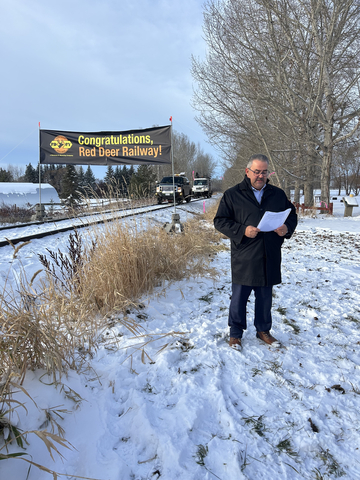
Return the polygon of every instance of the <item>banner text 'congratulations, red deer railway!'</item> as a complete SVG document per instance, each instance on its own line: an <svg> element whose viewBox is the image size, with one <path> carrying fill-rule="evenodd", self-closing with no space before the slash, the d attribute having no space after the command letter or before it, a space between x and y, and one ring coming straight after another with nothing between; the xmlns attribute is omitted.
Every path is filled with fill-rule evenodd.
<svg viewBox="0 0 360 480"><path fill-rule="evenodd" d="M92 133L48 130L40 130L40 164L47 164L105 165L132 164L166 164L171 163L171 126L164 126L138 130L119 132L96 132Z"/></svg>

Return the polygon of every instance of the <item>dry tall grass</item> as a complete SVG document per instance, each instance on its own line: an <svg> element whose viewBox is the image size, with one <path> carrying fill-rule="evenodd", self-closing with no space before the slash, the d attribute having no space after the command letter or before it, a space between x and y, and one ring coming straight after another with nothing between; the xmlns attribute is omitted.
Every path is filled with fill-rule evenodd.
<svg viewBox="0 0 360 480"><path fill-rule="evenodd" d="M114 222L106 224L104 235L97 235L92 240L97 244L92 257L84 269L81 279L81 293L86 295L86 302L92 301L103 313L114 308L123 309L130 303L136 302L139 297L145 293L149 293L166 280L170 281L177 280L192 275L199 275L204 273L208 265L208 254L213 251L216 234L212 233L213 238L209 238L209 229L203 230L195 219L185 224L184 235L169 235L161 228L138 224L124 226L121 222Z"/></svg>
<svg viewBox="0 0 360 480"><path fill-rule="evenodd" d="M30 221L35 212L31 206L21 207L14 205L9 205L2 202L0 205L0 224L3 224L21 222L25 223Z"/></svg>
<svg viewBox="0 0 360 480"><path fill-rule="evenodd" d="M152 220L144 221L124 222L120 220L106 223L103 228L95 227L85 236L78 233L70 234L66 252L48 250L47 255L39 258L47 274L41 277L38 271L29 281L19 262L18 284L13 290L5 288L0 296L0 459L11 458L15 455L1 453L14 440L20 448L26 435L17 431L12 425L11 416L16 404L12 397L14 384L11 379L16 378L16 388L20 388L27 369L44 369L58 381L67 368L79 369L94 349L98 348L103 328L108 328L108 314L124 311L131 305L136 304L143 295L152 293L155 288L172 281L192 276L214 274L209 267L211 254L223 248L219 241L219 236L210 223L215 211L215 207L204 215L197 216L191 221L184 224L184 233L168 235L160 226L152 226ZM142 340L144 336L135 323L124 317L124 325ZM49 449L49 441L65 444L59 436L47 437L43 437ZM14 248L14 263L22 245ZM40 438L42 434L34 431ZM51 448L57 450L52 442Z"/></svg>
<svg viewBox="0 0 360 480"><path fill-rule="evenodd" d="M0 296L0 376L12 370L23 378L27 369L43 368L57 377L68 368L76 368L81 362L85 353L97 348L101 328L107 326L107 314L116 311L123 311L131 305L138 303L140 297L151 292L165 282L196 275L202 275L209 272L209 255L220 247L216 231L203 221L197 218L185 224L184 234L169 235L161 228L137 221L132 224L116 221L106 223L103 229L95 228L85 239L76 233L69 236L68 252L53 252L49 250L47 256L41 259L47 273L34 287L34 279L27 280L24 272L20 275L22 279L15 292L5 290ZM137 330L136 324L126 324L134 334Z"/></svg>

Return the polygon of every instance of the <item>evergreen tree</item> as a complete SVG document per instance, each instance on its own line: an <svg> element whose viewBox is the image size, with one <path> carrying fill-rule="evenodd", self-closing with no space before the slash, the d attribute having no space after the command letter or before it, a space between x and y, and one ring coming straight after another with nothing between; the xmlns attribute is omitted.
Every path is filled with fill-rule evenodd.
<svg viewBox="0 0 360 480"><path fill-rule="evenodd" d="M61 197L66 200L67 204L73 205L79 200L80 196L78 190L78 176L75 167L72 165L67 165L66 167L64 176L62 182L62 188Z"/></svg>
<svg viewBox="0 0 360 480"><path fill-rule="evenodd" d="M82 165L80 166L79 166L77 170L78 180L78 189L81 194L85 194L85 175L84 170Z"/></svg>
<svg viewBox="0 0 360 480"><path fill-rule="evenodd" d="M13 178L11 172L7 171L6 169L0 168L0 182L12 182L13 180Z"/></svg>
<svg viewBox="0 0 360 480"><path fill-rule="evenodd" d="M107 169L107 171L104 180L105 182L108 186L113 185L114 181L114 171L112 166L108 166Z"/></svg>
<svg viewBox="0 0 360 480"><path fill-rule="evenodd" d="M107 198L107 186L103 180L99 180L96 184L95 189L95 194L100 198Z"/></svg>
<svg viewBox="0 0 360 480"><path fill-rule="evenodd" d="M140 165L137 170L132 176L130 184L130 189L132 196L139 197L139 198L151 196L154 192L154 188L156 179L156 173L154 167L151 165Z"/></svg>
<svg viewBox="0 0 360 480"><path fill-rule="evenodd" d="M44 166L39 164L38 162L36 171L37 173L37 181L39 181L39 167L40 169L40 177L41 183L44 183Z"/></svg>
<svg viewBox="0 0 360 480"><path fill-rule="evenodd" d="M114 170L112 166L108 166L107 169L106 176L105 174L104 181L105 185L104 194L108 196L116 196L114 195L114 191L116 187L115 183Z"/></svg>
<svg viewBox="0 0 360 480"><path fill-rule="evenodd" d="M123 196L127 196L128 194L128 171L126 165L123 165L123 166L120 171L120 176L119 185Z"/></svg>
<svg viewBox="0 0 360 480"><path fill-rule="evenodd" d="M34 183L38 182L38 173L32 165L30 162L26 167L24 177L24 182L27 182Z"/></svg>
<svg viewBox="0 0 360 480"><path fill-rule="evenodd" d="M128 185L130 184L133 174L134 176L135 170L135 169L133 165L131 165L129 169L128 171L127 169L127 177Z"/></svg>
<svg viewBox="0 0 360 480"><path fill-rule="evenodd" d="M121 179L121 169L119 165L116 165L116 166L114 169L113 186L114 192L116 195L114 196L118 197L122 196L123 192L122 184Z"/></svg>
<svg viewBox="0 0 360 480"><path fill-rule="evenodd" d="M43 177L42 181L45 183L48 183L55 188L59 195L60 196L61 196L62 186L62 179L65 173L66 168L62 165L56 165L50 164L52 165L46 165L44 166Z"/></svg>
<svg viewBox="0 0 360 480"><path fill-rule="evenodd" d="M121 183L121 169L119 165L118 164L115 168L114 174L114 178L117 185L120 185Z"/></svg>
<svg viewBox="0 0 360 480"><path fill-rule="evenodd" d="M84 175L84 188L85 188L88 195L91 196L93 191L96 189L96 179L94 175L90 166L89 164Z"/></svg>

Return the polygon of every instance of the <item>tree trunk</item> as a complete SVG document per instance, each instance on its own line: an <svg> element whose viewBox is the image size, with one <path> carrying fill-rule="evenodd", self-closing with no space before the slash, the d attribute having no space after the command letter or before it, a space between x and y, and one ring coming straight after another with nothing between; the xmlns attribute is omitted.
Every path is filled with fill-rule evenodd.
<svg viewBox="0 0 360 480"><path fill-rule="evenodd" d="M291 201L291 192L289 180L287 174L284 178L284 186L283 190L284 190L289 200Z"/></svg>
<svg viewBox="0 0 360 480"><path fill-rule="evenodd" d="M310 155L308 159L306 170L306 179L304 183L304 202L305 206L312 207L314 204L314 175L315 169L313 159Z"/></svg>
<svg viewBox="0 0 360 480"><path fill-rule="evenodd" d="M297 179L295 185L294 199L294 203L300 203L300 195L301 191L300 184L300 180Z"/></svg>
<svg viewBox="0 0 360 480"><path fill-rule="evenodd" d="M330 150L325 153L324 154L322 165L321 174L321 201L326 203L328 205L330 201L330 172L331 168L332 150Z"/></svg>

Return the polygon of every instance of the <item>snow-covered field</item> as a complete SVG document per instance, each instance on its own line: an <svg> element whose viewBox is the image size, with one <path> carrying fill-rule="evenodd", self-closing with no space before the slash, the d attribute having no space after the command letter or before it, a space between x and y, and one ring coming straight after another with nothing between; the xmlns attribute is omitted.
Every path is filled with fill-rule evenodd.
<svg viewBox="0 0 360 480"><path fill-rule="evenodd" d="M274 287L272 332L283 344L282 348L268 347L256 339L253 324L253 296L248 307L248 329L245 333L241 353L227 346L227 316L231 288L229 251L220 252L211 261L220 274L217 280L205 277L175 283L147 298L129 314L155 340L145 348L150 358L143 363L135 345L140 343L114 317L109 320L109 328L104 337L114 339L114 343L98 350L81 375L72 372L56 386L40 372L29 372L23 386L35 400L36 406L20 391L15 398L25 402L28 412L17 409L18 425L23 430L45 429L46 411L51 411L65 432L65 437L74 447L73 451L58 447L65 459L55 454L52 462L43 443L34 436L28 436L27 458L63 474L69 479L79 476L107 480L173 480L304 479L360 478L360 207L354 209L353 217L343 218L344 206L338 200L334 205L334 216L320 215L315 218L302 218L292 239L285 242L283 249L283 284ZM52 477L32 466L28 477L28 464L19 459L0 461L0 480L44 480ZM46 238L33 242L19 251L19 259L30 274L40 268L35 252L42 252L50 240ZM1 280L15 281L16 262L12 260L11 246L2 249L0 264ZM202 211L202 201L179 208L182 222L189 214L185 211ZM51 239L51 249L61 247L69 236L65 233ZM170 218L171 211L158 211L154 220L159 225ZM173 337L160 338L168 332L179 332ZM169 341L168 346L158 354L159 349ZM9 451L20 450L13 445Z"/></svg>

